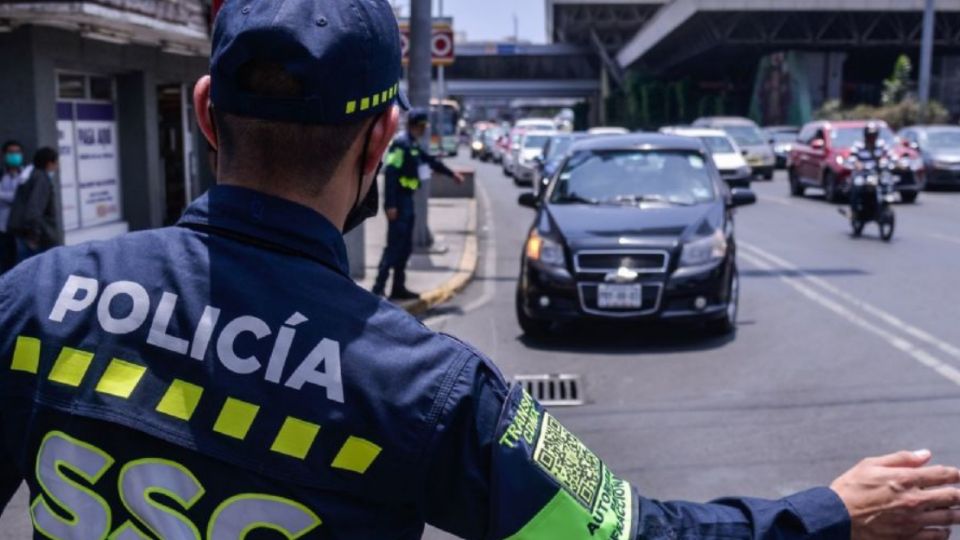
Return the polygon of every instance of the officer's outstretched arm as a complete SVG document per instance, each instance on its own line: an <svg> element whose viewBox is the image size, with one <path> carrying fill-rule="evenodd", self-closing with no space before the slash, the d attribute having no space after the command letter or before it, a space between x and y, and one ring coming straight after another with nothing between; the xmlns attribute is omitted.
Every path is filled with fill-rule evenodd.
<svg viewBox="0 0 960 540"><path fill-rule="evenodd" d="M518 386L508 390L494 367L479 357L464 368L446 401L433 445L428 452L428 486L423 508L428 522L467 539L552 540L731 539L850 538L850 521L843 503L831 489L820 488L775 501L752 499L726 499L708 504L656 501L644 498L629 483L616 477L595 454Z"/></svg>

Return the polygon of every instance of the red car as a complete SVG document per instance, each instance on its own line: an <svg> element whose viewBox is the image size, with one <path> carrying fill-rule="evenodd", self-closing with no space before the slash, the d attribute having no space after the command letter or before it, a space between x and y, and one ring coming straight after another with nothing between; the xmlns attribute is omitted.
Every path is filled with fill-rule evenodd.
<svg viewBox="0 0 960 540"><path fill-rule="evenodd" d="M853 145L863 140L863 133L868 121L859 121L819 121L806 124L800 133L789 155L788 166L791 196L803 196L807 187L822 188L828 201L838 203L850 190L850 170L846 165L850 150ZM926 179L925 169L921 156L914 150L900 143L886 123L878 122L881 126L880 138L892 152L897 164L896 174L899 178L896 188L900 193L903 202L913 203L925 185Z"/></svg>

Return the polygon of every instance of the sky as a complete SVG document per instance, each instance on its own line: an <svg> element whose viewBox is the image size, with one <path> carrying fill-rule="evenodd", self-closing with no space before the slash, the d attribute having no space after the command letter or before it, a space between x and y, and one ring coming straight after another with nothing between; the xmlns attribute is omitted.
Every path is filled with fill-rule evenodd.
<svg viewBox="0 0 960 540"><path fill-rule="evenodd" d="M546 41L545 0L443 0L444 15L454 17L455 31L466 31L469 41L497 41L513 35L514 30L513 15L517 16L520 40L542 43ZM408 14L409 0L394 0L395 4L402 6L404 15ZM438 5L441 0L434 0L434 13L438 14Z"/></svg>

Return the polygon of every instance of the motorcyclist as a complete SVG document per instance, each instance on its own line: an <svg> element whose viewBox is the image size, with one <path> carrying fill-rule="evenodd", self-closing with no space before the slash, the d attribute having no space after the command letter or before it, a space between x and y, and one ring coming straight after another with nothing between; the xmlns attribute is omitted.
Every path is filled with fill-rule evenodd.
<svg viewBox="0 0 960 540"><path fill-rule="evenodd" d="M888 157L889 150L886 144L880 137L880 123L872 121L865 126L864 131L863 141L857 143L851 148L850 159L854 174L864 174L866 168L879 169L881 161ZM851 211L850 218L855 219L861 213L864 207L864 187L852 179L849 199Z"/></svg>

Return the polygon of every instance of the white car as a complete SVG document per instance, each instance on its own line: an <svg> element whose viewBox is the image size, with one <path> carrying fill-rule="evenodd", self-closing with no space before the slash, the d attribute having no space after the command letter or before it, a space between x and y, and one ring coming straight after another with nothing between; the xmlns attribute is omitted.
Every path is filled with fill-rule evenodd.
<svg viewBox="0 0 960 540"><path fill-rule="evenodd" d="M544 118L530 118L526 119L523 119L516 122L515 127L530 131L554 131L557 129L557 125L553 120Z"/></svg>
<svg viewBox="0 0 960 540"><path fill-rule="evenodd" d="M662 128L661 133L680 136L699 138L711 154L713 160L723 179L732 187L749 187L752 179L752 170L745 158L744 153L734 140L724 130L700 128Z"/></svg>
<svg viewBox="0 0 960 540"><path fill-rule="evenodd" d="M519 185L532 185L544 154L544 150L553 136L557 135L558 131L528 131L520 138L519 149L513 169L515 183Z"/></svg>
<svg viewBox="0 0 960 540"><path fill-rule="evenodd" d="M596 127L589 129L587 133L594 136L626 135L630 133L626 128L621 127L607 126L601 127Z"/></svg>

